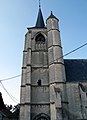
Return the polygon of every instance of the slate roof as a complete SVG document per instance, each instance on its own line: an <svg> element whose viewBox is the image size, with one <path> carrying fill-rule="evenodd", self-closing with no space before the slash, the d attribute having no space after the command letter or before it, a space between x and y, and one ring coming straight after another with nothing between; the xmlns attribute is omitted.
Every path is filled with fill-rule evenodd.
<svg viewBox="0 0 87 120"><path fill-rule="evenodd" d="M53 14L51 10L51 13L49 17L48 16L47 20L50 18L54 18L58 20L59 22L58 18L56 18Z"/></svg>
<svg viewBox="0 0 87 120"><path fill-rule="evenodd" d="M76 82L83 81L87 81L87 60L85 59L65 59L64 62L65 65L66 79L67 82Z"/></svg>
<svg viewBox="0 0 87 120"><path fill-rule="evenodd" d="M45 26L43 17L42 12L40 7L39 6L38 18L37 16L36 26L34 27L39 28L44 28Z"/></svg>

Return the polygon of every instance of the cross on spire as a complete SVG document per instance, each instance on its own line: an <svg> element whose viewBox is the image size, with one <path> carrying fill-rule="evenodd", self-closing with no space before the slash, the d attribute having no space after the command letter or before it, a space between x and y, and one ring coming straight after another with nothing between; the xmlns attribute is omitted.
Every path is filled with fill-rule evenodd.
<svg viewBox="0 0 87 120"><path fill-rule="evenodd" d="M41 8L41 0L39 0L39 8Z"/></svg>
<svg viewBox="0 0 87 120"><path fill-rule="evenodd" d="M41 0L39 0L39 8L37 20L36 22L36 26L34 27L39 28L44 28L45 26L43 17L41 9Z"/></svg>

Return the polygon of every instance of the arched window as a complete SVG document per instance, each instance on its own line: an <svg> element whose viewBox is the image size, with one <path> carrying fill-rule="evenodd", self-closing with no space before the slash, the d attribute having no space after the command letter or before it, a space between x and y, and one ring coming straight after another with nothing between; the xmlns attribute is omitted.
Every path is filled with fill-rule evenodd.
<svg viewBox="0 0 87 120"><path fill-rule="evenodd" d="M50 120L50 118L47 114L43 113L39 113L41 114L36 115L33 120Z"/></svg>
<svg viewBox="0 0 87 120"><path fill-rule="evenodd" d="M41 33L37 35L35 40L37 44L45 44L45 38L44 37Z"/></svg>

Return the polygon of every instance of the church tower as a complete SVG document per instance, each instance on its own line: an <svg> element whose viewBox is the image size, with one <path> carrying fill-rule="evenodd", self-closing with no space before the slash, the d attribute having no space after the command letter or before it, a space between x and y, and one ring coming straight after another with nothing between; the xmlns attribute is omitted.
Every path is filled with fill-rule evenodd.
<svg viewBox="0 0 87 120"><path fill-rule="evenodd" d="M62 120L63 116L62 115L63 111L62 110L63 107L67 108L66 101L67 101L66 94L65 81L66 81L64 64L62 50L60 35L60 33L58 23L59 20L54 16L52 12L51 11L51 15L47 18L46 22L46 26L45 26L43 17L40 4L39 3L39 8L38 15L35 27L28 28L28 31L25 36L25 44L23 54L23 64L22 69L21 88L20 107L20 120Z"/></svg>

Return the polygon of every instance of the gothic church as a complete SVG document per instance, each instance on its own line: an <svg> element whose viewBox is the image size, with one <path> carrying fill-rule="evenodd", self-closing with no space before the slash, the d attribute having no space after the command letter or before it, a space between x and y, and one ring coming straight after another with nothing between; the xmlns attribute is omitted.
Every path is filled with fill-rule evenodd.
<svg viewBox="0 0 87 120"><path fill-rule="evenodd" d="M20 120L87 120L87 93L86 95L87 89L87 60L81 59L63 59L63 54L60 36L60 32L58 24L58 18L51 13L49 17L47 18L46 22L46 26L45 26L43 17L40 5L39 8L38 15L35 27L32 27L28 28L28 31L25 36L25 44L23 54L23 61L22 72L21 87L20 108Z"/></svg>

